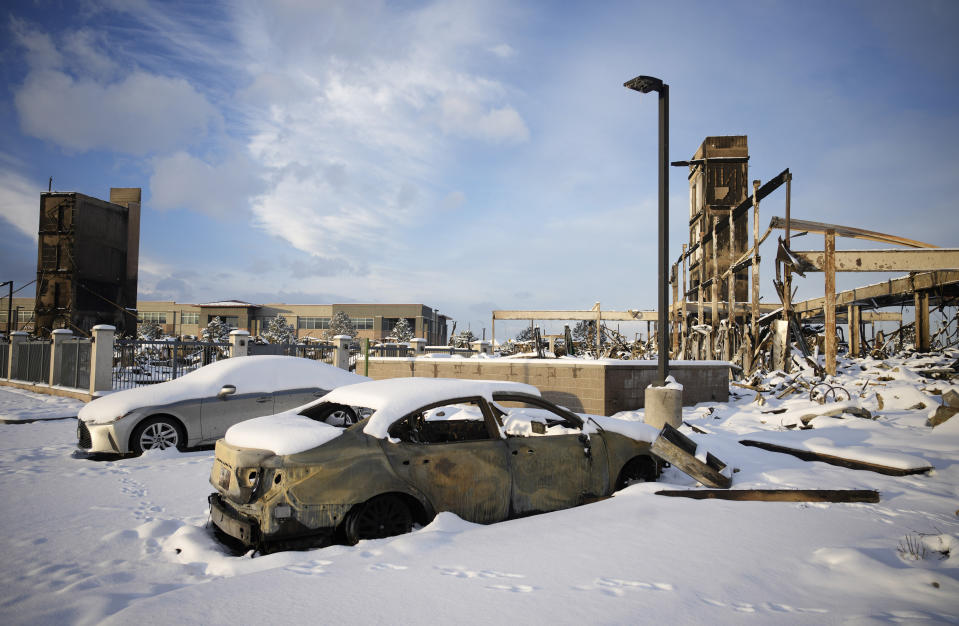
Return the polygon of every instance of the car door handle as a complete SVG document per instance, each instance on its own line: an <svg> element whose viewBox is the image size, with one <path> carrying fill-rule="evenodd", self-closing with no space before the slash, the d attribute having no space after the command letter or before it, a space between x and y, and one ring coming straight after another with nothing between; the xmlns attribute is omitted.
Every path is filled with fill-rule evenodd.
<svg viewBox="0 0 959 626"><path fill-rule="evenodd" d="M256 399L257 404L258 403L264 403L270 400L270 396L264 396Z"/></svg>

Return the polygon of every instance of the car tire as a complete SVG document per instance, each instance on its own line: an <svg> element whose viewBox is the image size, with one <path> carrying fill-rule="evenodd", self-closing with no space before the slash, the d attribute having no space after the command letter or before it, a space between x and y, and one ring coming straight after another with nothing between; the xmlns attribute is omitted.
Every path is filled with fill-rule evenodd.
<svg viewBox="0 0 959 626"><path fill-rule="evenodd" d="M625 464L620 473L615 488L615 492L623 489L635 482L644 482L656 479L656 462L649 457L641 456L632 459Z"/></svg>
<svg viewBox="0 0 959 626"><path fill-rule="evenodd" d="M413 519L410 509L402 499L395 495L387 494L373 498L351 510L344 523L344 532L347 543L354 545L360 540L382 538L411 532Z"/></svg>
<svg viewBox="0 0 959 626"><path fill-rule="evenodd" d="M186 435L183 427L178 420L164 415L147 419L140 423L133 431L130 442L131 452L137 455L148 449L163 449L174 447L181 451L186 448Z"/></svg>

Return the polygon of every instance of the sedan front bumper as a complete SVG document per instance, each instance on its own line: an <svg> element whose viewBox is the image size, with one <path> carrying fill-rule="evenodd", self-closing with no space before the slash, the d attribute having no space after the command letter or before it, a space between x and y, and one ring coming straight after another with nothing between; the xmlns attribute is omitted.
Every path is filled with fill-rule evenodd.
<svg viewBox="0 0 959 626"><path fill-rule="evenodd" d="M78 419L77 432L78 449L87 453L122 453L128 451L120 448L116 431L113 424L100 424L88 423Z"/></svg>

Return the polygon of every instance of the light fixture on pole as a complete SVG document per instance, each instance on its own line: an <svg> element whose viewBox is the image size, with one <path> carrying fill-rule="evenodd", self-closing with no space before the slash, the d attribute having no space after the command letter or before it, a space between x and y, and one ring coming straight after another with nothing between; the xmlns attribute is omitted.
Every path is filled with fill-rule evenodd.
<svg viewBox="0 0 959 626"><path fill-rule="evenodd" d="M658 170L659 174L658 265L658 362L656 386L663 386L669 373L668 316L667 288L668 276L668 195L669 109L669 86L660 79L649 76L638 76L623 84L627 88L642 93L657 92L659 97L659 159Z"/></svg>

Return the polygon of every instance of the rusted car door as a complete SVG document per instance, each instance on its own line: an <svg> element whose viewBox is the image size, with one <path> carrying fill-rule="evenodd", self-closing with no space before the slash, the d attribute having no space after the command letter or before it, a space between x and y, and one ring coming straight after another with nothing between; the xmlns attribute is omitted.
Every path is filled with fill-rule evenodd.
<svg viewBox="0 0 959 626"><path fill-rule="evenodd" d="M582 431L582 421L556 409L545 401L506 396L497 397L497 405L506 413L503 417L512 475L511 503L513 515L557 510L582 504L594 498L608 494L609 488L608 460L605 442L599 432L587 437Z"/></svg>
<svg viewBox="0 0 959 626"><path fill-rule="evenodd" d="M395 472L429 499L436 512L449 511L470 522L489 523L504 520L509 516L511 482L505 444L494 425L491 429L488 423L491 419L483 401L477 397L444 401L443 406L433 405L419 409L393 425L390 431L393 441L382 440L383 449ZM429 419L443 412L457 413L457 420Z"/></svg>

